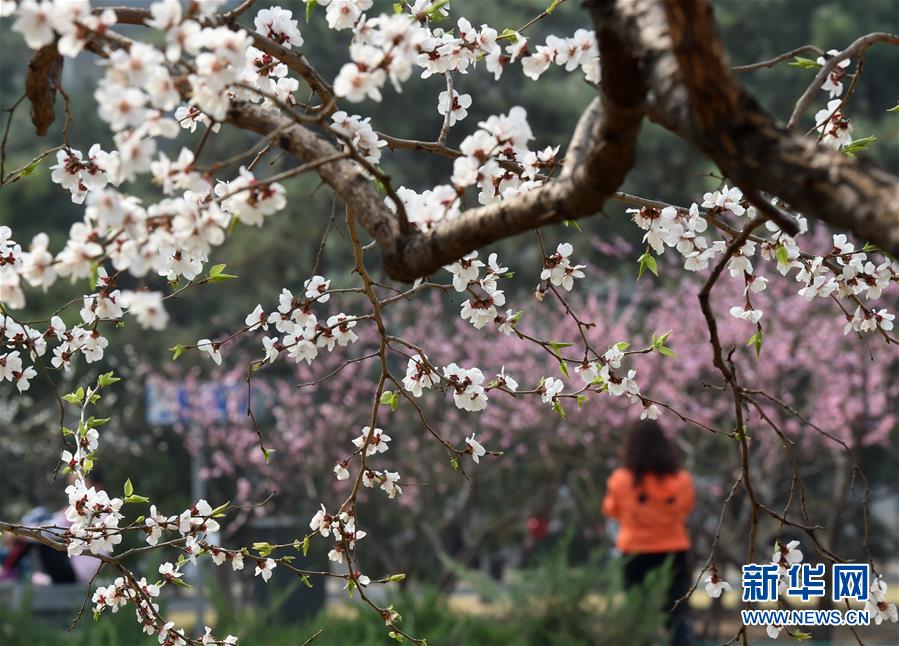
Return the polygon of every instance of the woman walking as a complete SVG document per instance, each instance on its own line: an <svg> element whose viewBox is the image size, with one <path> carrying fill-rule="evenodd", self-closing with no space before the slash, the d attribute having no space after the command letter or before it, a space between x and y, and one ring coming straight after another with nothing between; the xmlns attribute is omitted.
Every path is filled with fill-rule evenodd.
<svg viewBox="0 0 899 646"><path fill-rule="evenodd" d="M639 585L650 572L660 567L670 558L672 577L668 591L666 608L670 611L676 600L682 597L690 587L689 549L691 544L684 521L694 506L694 491L692 479L688 472L680 468L676 449L657 422L645 419L632 427L626 440L622 460L623 465L610 475L603 503L603 514L617 520L620 526L616 546L627 558L625 569L625 587ZM689 623L687 602L683 601L672 613L667 622L671 645L686 646L692 644L692 631Z"/></svg>

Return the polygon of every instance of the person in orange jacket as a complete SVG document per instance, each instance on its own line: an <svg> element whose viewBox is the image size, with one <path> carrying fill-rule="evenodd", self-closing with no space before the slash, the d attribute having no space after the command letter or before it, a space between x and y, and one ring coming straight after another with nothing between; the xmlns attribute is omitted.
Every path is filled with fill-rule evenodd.
<svg viewBox="0 0 899 646"><path fill-rule="evenodd" d="M626 440L622 458L623 466L615 469L608 479L603 504L603 515L617 520L620 526L615 546L627 557L624 574L626 587L639 585L649 573L671 559L672 580L668 592L668 609L687 592L690 586L689 550L691 545L685 522L694 505L694 490L692 476L680 467L677 450L656 421L643 420L632 427ZM680 646L692 644L692 633L687 612L687 602L681 602L669 618L668 625L671 644Z"/></svg>

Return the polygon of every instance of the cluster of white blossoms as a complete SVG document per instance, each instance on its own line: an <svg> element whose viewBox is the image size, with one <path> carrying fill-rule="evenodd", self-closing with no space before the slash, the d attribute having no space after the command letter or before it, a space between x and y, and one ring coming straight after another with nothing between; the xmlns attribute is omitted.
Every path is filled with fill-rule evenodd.
<svg viewBox="0 0 899 646"><path fill-rule="evenodd" d="M499 265L496 252L489 255L484 276L480 277L480 268L484 267L484 263L477 259L478 253L475 251L465 256L456 262L444 268L453 275L453 287L458 292L469 292L470 297L463 302L461 308L461 317L472 324L474 328L480 329L491 323L502 325L508 318L500 314L497 308L506 304L505 295L498 287L498 278L508 275L508 268ZM506 314L511 317L511 310Z"/></svg>
<svg viewBox="0 0 899 646"><path fill-rule="evenodd" d="M334 83L336 95L356 103L367 98L380 102L382 89L388 78L399 91L415 67L421 68L421 78L450 73L465 74L482 60L487 71L499 80L505 66L519 60L526 75L536 80L552 64L563 66L569 72L581 67L587 80L594 83L599 81L598 49L594 32L580 29L570 38L551 37L531 55L527 38L516 32L499 35L496 29L486 25L476 28L464 17L459 18L454 29L430 26L428 19L437 12L446 15L446 3L427 0L418 0L404 12L367 18L364 13L372 4L371 0L337 0L319 4L327 6L326 18L330 27L336 30L353 29L353 39L350 49L351 62L342 67ZM447 109L450 105L448 93L445 98Z"/></svg>
<svg viewBox="0 0 899 646"><path fill-rule="evenodd" d="M332 537L335 543L329 552L328 556L331 561L343 563L346 549L354 550L356 542L368 535L365 531L357 529L355 515L350 511L341 511L334 515L328 514L324 505L322 503L320 510L314 515L309 524L310 528L314 533L318 533L323 537Z"/></svg>
<svg viewBox="0 0 899 646"><path fill-rule="evenodd" d="M422 231L429 231L442 222L455 219L461 212L465 190L474 185L478 190L478 202L484 205L494 203L533 189L542 184L542 179L537 177L538 170L555 167L558 148L550 147L538 153L530 151L527 145L534 137L523 108L515 106L506 114L492 116L478 124L479 128L461 142L460 149L463 154L455 160L450 184L439 185L420 193L402 186L396 191L402 202L410 224ZM396 208L390 198L385 201L392 210Z"/></svg>
<svg viewBox="0 0 899 646"><path fill-rule="evenodd" d="M0 316L0 333L6 353L0 354L0 381L4 380L13 382L20 393L29 389L31 380L38 374L33 365L27 365L25 361L37 362L48 352L48 341L56 341L57 345L53 349L50 365L57 369L69 369L72 360L77 354L81 354L87 363L94 363L102 359L109 340L100 334L97 330L75 325L68 329L62 319L57 315L53 315L46 331L41 331L28 325L18 323L11 316L4 314ZM95 314L88 308L90 315Z"/></svg>
<svg viewBox="0 0 899 646"><path fill-rule="evenodd" d="M586 266L571 263L570 258L574 247L569 243L560 243L555 253L544 258L544 266L540 276L541 280L549 281L552 285L561 287L566 291L571 291L575 280L585 277L583 270Z"/></svg>
<svg viewBox="0 0 899 646"><path fill-rule="evenodd" d="M822 90L828 93L830 99L825 107L815 114L815 128L819 135L821 142L837 149L843 148L852 142L852 125L843 113L844 100L839 98L842 94L844 88L842 80L850 63L850 58L845 58L836 64L821 87ZM839 54L838 50L831 49L823 56L817 58L816 63L821 67L833 56Z"/></svg>
<svg viewBox="0 0 899 646"><path fill-rule="evenodd" d="M286 351L288 357L299 363L304 360L310 365L317 356L320 347L332 352L336 346L345 347L359 339L354 330L359 318L342 313L332 315L320 322L312 310L313 303L327 303L330 299L330 280L317 275L305 281L302 299L284 287L279 297L279 303L276 310L267 314L259 304L246 318L244 331L269 330L271 326L285 336L266 336L262 339L266 362L274 363L282 352ZM207 355L219 366L222 362L221 348L224 342L216 342L209 339L199 339L196 348Z"/></svg>
<svg viewBox="0 0 899 646"><path fill-rule="evenodd" d="M337 111L331 117L333 124L330 129L346 138L351 146L368 162L373 165L379 164L381 157L380 148L386 146L387 142L379 138L370 125L370 117L364 118L358 115L349 115L344 111ZM343 144L345 150L347 144Z"/></svg>
<svg viewBox="0 0 899 646"><path fill-rule="evenodd" d="M757 250L763 260L774 262L778 271L784 276L796 269L795 280L802 285L797 294L808 300L834 296L855 300L854 314L847 316L846 332L870 333L879 330L889 333L893 328L894 315L883 309L868 307L860 299L871 300L880 298L886 289L899 278L899 262L886 259L875 265L866 250L856 250L845 234L834 234L832 250L821 256L812 256L801 251L796 239L808 230L807 220L802 215L793 215L798 228L797 237L787 234L771 221L764 223L770 237L751 237L735 250L727 265L730 277L743 279L745 286L745 303L730 308L731 315L758 326L764 313L752 304L751 295L766 290L767 278L755 274L753 260ZM723 240L709 242L703 234L711 221L717 225L727 218L756 218L757 208L748 204L739 188L725 185L719 190L704 193L702 205L693 203L688 210L674 207L628 209L637 225L646 231L644 242L659 256L668 248L673 248L684 257L684 268L691 271L708 269L711 260L725 253L728 244Z"/></svg>
<svg viewBox="0 0 899 646"><path fill-rule="evenodd" d="M537 45L534 53L522 57L521 63L524 74L535 81L548 69L551 64L562 66L569 72L580 67L589 83L598 83L600 79L599 55L595 32L579 28L571 38L562 38L552 35L548 35L544 45ZM508 48L522 48L521 42L517 42ZM526 42L524 47L529 47Z"/></svg>

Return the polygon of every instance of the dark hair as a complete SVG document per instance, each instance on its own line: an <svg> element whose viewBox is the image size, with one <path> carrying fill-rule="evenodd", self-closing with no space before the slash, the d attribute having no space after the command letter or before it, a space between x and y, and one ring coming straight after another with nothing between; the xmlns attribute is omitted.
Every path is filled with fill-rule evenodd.
<svg viewBox="0 0 899 646"><path fill-rule="evenodd" d="M635 484L639 485L642 481L644 475L649 474L660 476L676 474L679 469L679 461L675 447L665 434L661 426L653 420L642 420L631 427L626 440L623 453L623 465L632 472Z"/></svg>

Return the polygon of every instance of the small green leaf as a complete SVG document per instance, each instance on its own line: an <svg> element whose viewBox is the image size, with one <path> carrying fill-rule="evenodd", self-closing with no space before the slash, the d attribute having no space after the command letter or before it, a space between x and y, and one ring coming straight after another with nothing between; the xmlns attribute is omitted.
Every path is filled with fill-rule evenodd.
<svg viewBox="0 0 899 646"><path fill-rule="evenodd" d="M228 508L230 504L230 499L229 501L217 507L211 512L211 516L216 517L223 515L224 511Z"/></svg>
<svg viewBox="0 0 899 646"><path fill-rule="evenodd" d="M133 486L131 481L129 477L125 482L123 490L126 498L131 496L133 493Z"/></svg>
<svg viewBox="0 0 899 646"><path fill-rule="evenodd" d="M622 352L626 351L631 345L629 342L623 341L615 344L614 347L618 350Z"/></svg>
<svg viewBox="0 0 899 646"><path fill-rule="evenodd" d="M498 38L508 38L512 44L516 43L518 39L517 36L517 32L513 29L506 27Z"/></svg>
<svg viewBox="0 0 899 646"><path fill-rule="evenodd" d="M676 353L670 348L666 346L661 346L663 347L658 348L659 353L669 358L676 359L677 357Z"/></svg>
<svg viewBox="0 0 899 646"><path fill-rule="evenodd" d="M648 270L658 278L658 273L657 260L648 252L640 256L639 263L638 280L640 279L646 270Z"/></svg>
<svg viewBox="0 0 899 646"><path fill-rule="evenodd" d="M94 262L91 266L91 272L89 282L90 287L91 291L95 290L97 286L99 278L99 262Z"/></svg>
<svg viewBox="0 0 899 646"><path fill-rule="evenodd" d="M168 349L173 352L172 360L174 361L178 359L183 353L186 349L184 345L180 344L176 344L176 345Z"/></svg>
<svg viewBox="0 0 899 646"><path fill-rule="evenodd" d="M759 357L762 346L763 340L763 329L759 326L756 332L750 339L747 345L754 346L757 357Z"/></svg>
<svg viewBox="0 0 899 646"><path fill-rule="evenodd" d="M236 279L238 276L230 274L224 273L226 266L225 264L216 264L210 268L207 277L208 282L212 283L226 281L224 280Z"/></svg>
<svg viewBox="0 0 899 646"><path fill-rule="evenodd" d="M841 149L842 153L849 157L853 157L858 153L868 148L877 139L874 135L858 139L852 141Z"/></svg>
<svg viewBox="0 0 899 646"><path fill-rule="evenodd" d="M146 503L150 502L150 499L144 496L133 494L126 496L123 500L124 502L129 504L142 503Z"/></svg>
<svg viewBox="0 0 899 646"><path fill-rule="evenodd" d="M581 409L584 404L588 401L588 397L584 395L577 395L576 400L577 398L578 409Z"/></svg>
<svg viewBox="0 0 899 646"><path fill-rule="evenodd" d="M76 404L80 404L84 401L85 393L83 387L79 387L75 392L67 394L62 398L69 403Z"/></svg>
<svg viewBox="0 0 899 646"><path fill-rule="evenodd" d="M561 223L567 227L574 227L578 232L582 232L581 226L577 220L565 220Z"/></svg>
<svg viewBox="0 0 899 646"><path fill-rule="evenodd" d="M887 112L899 112L899 104L898 104L892 108L888 109Z"/></svg>
<svg viewBox="0 0 899 646"><path fill-rule="evenodd" d="M20 171L19 177L25 177L29 176L34 175L37 169L43 161L41 158L37 160L33 161L30 164Z"/></svg>
<svg viewBox="0 0 899 646"><path fill-rule="evenodd" d="M310 588L310 589L314 587L309 578L310 577L303 575L305 576L301 576L301 580L304 585L308 588Z"/></svg>
<svg viewBox="0 0 899 646"><path fill-rule="evenodd" d="M306 0L306 22L309 23L311 18L312 11L317 4L317 0Z"/></svg>
<svg viewBox="0 0 899 646"><path fill-rule="evenodd" d="M568 342L562 342L553 340L548 344L558 355L558 350L569 347L573 346L575 344Z"/></svg>
<svg viewBox="0 0 899 646"><path fill-rule="evenodd" d="M431 18L437 17L441 8L448 3L449 0L439 0L433 3L426 13Z"/></svg>
<svg viewBox="0 0 899 646"><path fill-rule="evenodd" d="M812 639L812 635L804 632L800 630L796 630L789 635L797 641L801 641L808 640Z"/></svg>
<svg viewBox="0 0 899 646"><path fill-rule="evenodd" d="M556 399L554 399L552 405L553 410L563 419L565 419L565 411L561 403Z"/></svg>
<svg viewBox="0 0 899 646"><path fill-rule="evenodd" d="M460 466L459 460L458 459L455 455L451 455L450 458L450 463L453 469L455 470L459 470Z"/></svg>
<svg viewBox="0 0 899 646"><path fill-rule="evenodd" d="M403 13L404 9L403 3L397 2L393 4L393 8L394 14L399 14Z"/></svg>
<svg viewBox="0 0 899 646"><path fill-rule="evenodd" d="M310 546L310 540L309 536L305 536L303 541L302 544L302 552L305 557L306 555L307 557Z"/></svg>
<svg viewBox="0 0 899 646"><path fill-rule="evenodd" d="M803 69L816 69L821 67L817 62L811 59L801 57L797 56L794 56L794 60L787 64L791 66Z"/></svg>
<svg viewBox="0 0 899 646"><path fill-rule="evenodd" d="M120 381L121 381L121 378L115 376L113 371L101 374L98 378L98 385L102 387L108 386Z"/></svg>
<svg viewBox="0 0 899 646"><path fill-rule="evenodd" d="M399 574L390 575L387 580L390 582L398 582L402 581L406 578L406 574L404 573L397 573Z"/></svg>
<svg viewBox="0 0 899 646"><path fill-rule="evenodd" d="M564 0L553 0L551 4L547 7L546 12L546 14L549 14L553 12L556 8Z"/></svg>
<svg viewBox="0 0 899 646"><path fill-rule="evenodd" d="M273 549L271 545L267 542L253 542L253 549L257 551L261 557L265 557L269 556Z"/></svg>
<svg viewBox="0 0 899 646"><path fill-rule="evenodd" d="M569 370L566 362L562 360L559 360L560 369L561 375L562 373L565 377L570 378Z"/></svg>
<svg viewBox="0 0 899 646"><path fill-rule="evenodd" d="M778 242L778 243L775 249L775 255L779 266L783 268L787 267L790 263L789 254L786 248L782 243Z"/></svg>
<svg viewBox="0 0 899 646"><path fill-rule="evenodd" d="M272 454L276 453L276 449L268 449L263 447L262 450L264 457L265 460L267 464L269 463L272 456Z"/></svg>

